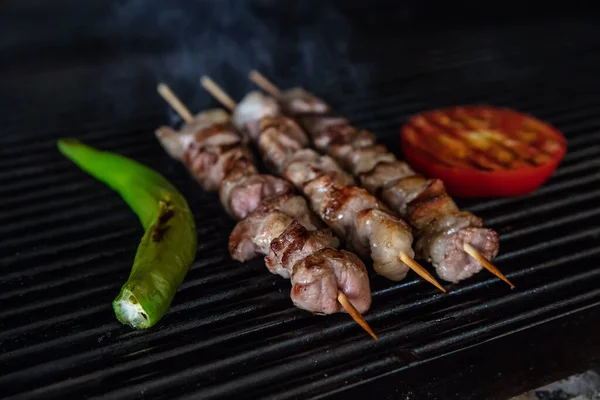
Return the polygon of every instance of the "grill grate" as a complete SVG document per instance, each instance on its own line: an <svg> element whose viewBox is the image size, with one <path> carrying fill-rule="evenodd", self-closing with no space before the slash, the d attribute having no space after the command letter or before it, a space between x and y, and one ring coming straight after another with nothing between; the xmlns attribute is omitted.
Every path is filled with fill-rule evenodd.
<svg viewBox="0 0 600 400"><path fill-rule="evenodd" d="M5 133L0 140L0 305L0 394L17 398L103 397L109 399L194 397L287 398L358 394L379 398L504 398L600 361L599 327L590 322L600 317L600 206L600 161L600 85L593 78L598 65L597 44L587 35L575 44L550 41L529 55L530 45L547 39L540 34L524 44L498 45L495 56L487 58L477 37L445 52L432 47L415 65L429 65L424 71L387 71L366 90L355 94L321 91L342 114L377 132L390 147L398 151L398 127L412 114L425 108L472 102L511 106L550 121L568 136L569 151L559 170L542 189L524 198L460 202L501 233L501 252L496 264L518 286L515 292L485 273L459 285L449 285L445 296L413 276L397 284L372 275L373 306L366 318L381 338L373 342L346 316L313 317L292 307L288 297L289 282L269 274L260 260L242 266L228 258L226 242L233 224L222 211L215 195L203 193L158 146L151 132L166 120L165 107L153 92L155 83L146 76L131 86L142 88L130 101L137 104L126 113L115 112L114 94L101 90L88 80L115 66L111 63L52 69L44 73L14 72L0 81L0 87L20 100L0 114ZM72 134L92 145L130 156L164 173L188 198L198 226L199 254L166 317L152 330L138 333L120 325L114 318L110 303L127 276L142 231L135 216L113 192L80 171L57 153L54 140ZM62 81L71 89L42 111L41 119L32 118L23 99L42 104ZM568 59L510 86L505 81L519 76L519 65L534 70L569 54L579 54L578 64ZM511 65L503 75L472 74L479 69L504 71L497 63ZM135 60L119 60L132 77L137 71ZM518 37L519 31L507 31L508 37Z"/></svg>

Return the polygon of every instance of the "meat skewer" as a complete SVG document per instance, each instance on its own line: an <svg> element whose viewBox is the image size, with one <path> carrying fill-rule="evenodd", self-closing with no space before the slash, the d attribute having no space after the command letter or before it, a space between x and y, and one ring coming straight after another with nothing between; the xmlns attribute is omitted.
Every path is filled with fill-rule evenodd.
<svg viewBox="0 0 600 400"><path fill-rule="evenodd" d="M233 258L239 261L244 261L262 254L270 271L290 279L292 283L291 297L295 305L316 314L327 314L346 310L357 323L375 339L376 335L361 315L361 311L366 312L372 302L366 267L357 256L349 252L337 250L340 241L310 212L304 199L292 193L290 183L272 176L258 173L250 151L243 140L230 123L229 115L221 110L208 110L194 117L188 109L166 85L160 84L157 89L159 93L178 113L186 123L179 133L168 127L160 127L156 133L161 144L172 157L183 162L205 190L218 190L221 202L229 214L239 220L230 237L229 248Z"/></svg>
<svg viewBox="0 0 600 400"><path fill-rule="evenodd" d="M416 248L418 256L432 262L441 278L453 282L465 279L480 271L482 266L514 288L512 283L489 261L497 255L499 244L497 232L483 227L483 221L471 213L460 211L445 189L442 181L435 179L427 179L413 171L405 162L399 161L382 145L377 144L372 133L354 128L343 118L331 114L331 107L319 98L299 88L282 92L266 78L256 71L250 71L250 79L278 100L288 115L293 116L308 132L316 148L332 157L356 176L367 190L380 197L393 209L406 218L416 231Z"/></svg>
<svg viewBox="0 0 600 400"><path fill-rule="evenodd" d="M249 94L240 104L236 104L224 91L209 78L203 76L201 83L213 96L232 111L234 123L257 143L267 165L278 174L294 184L310 200L311 208L326 224L347 241L348 245L366 260L369 256L373 259L375 271L388 278L396 281L404 278L409 268L414 270L425 279L444 292L446 291L426 270L413 260L412 241L413 237L410 227L404 221L389 213L386 207L365 190L353 185L353 178L338 167L334 160L308 149L308 139L303 131L288 117L282 115L276 102L258 93Z"/></svg>

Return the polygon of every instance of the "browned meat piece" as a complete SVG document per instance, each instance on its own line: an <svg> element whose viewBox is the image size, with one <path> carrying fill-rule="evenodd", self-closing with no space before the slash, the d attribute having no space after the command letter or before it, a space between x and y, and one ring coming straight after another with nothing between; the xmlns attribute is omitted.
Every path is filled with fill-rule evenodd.
<svg viewBox="0 0 600 400"><path fill-rule="evenodd" d="M411 223L417 230L421 230L436 218L449 214L453 214L460 211L452 199L446 192L442 181L438 179L430 179L423 190L412 201L408 203L407 208L408 218Z"/></svg>
<svg viewBox="0 0 600 400"><path fill-rule="evenodd" d="M271 123L263 121L264 130L263 128L258 141L258 146L267 167L274 172L281 173L288 163L290 158L298 151L306 147L306 141L308 140L302 131L297 127L290 129L285 123L274 121L270 117Z"/></svg>
<svg viewBox="0 0 600 400"><path fill-rule="evenodd" d="M232 119L235 126L241 131L246 133L254 140L258 139L260 132L260 119L267 116L277 116L282 113L277 102L273 98L263 95L261 92L255 91L247 94L237 106L233 112Z"/></svg>
<svg viewBox="0 0 600 400"><path fill-rule="evenodd" d="M369 309L371 302L371 295L366 268L359 258L353 254L345 251L340 251L330 248L320 250L294 265L291 277L292 288L291 293L292 300L297 307L310 311L316 314L328 314L345 311L337 300L338 291L342 291L359 312L364 313Z"/></svg>
<svg viewBox="0 0 600 400"><path fill-rule="evenodd" d="M309 146L310 143L308 138L300 126L292 119L285 116L281 115L275 117L267 116L260 119L260 126L261 132L265 132L266 130L273 129L277 130L282 135L286 136L300 144L302 148Z"/></svg>
<svg viewBox="0 0 600 400"><path fill-rule="evenodd" d="M429 181L425 178L419 175L412 175L400 179L389 185L382 190L381 196L386 203L393 209L398 211L400 215L407 215L408 209L407 211L408 204L414 200L427 186Z"/></svg>
<svg viewBox="0 0 600 400"><path fill-rule="evenodd" d="M469 212L457 212L442 216L426 226L420 234L414 249L434 265L439 276L446 281L455 282L468 278L482 269L481 265L463 250L464 243L469 243L479 251L485 258L492 259L498 254L499 240L497 233L491 229L483 228L482 220Z"/></svg>
<svg viewBox="0 0 600 400"><path fill-rule="evenodd" d="M331 130L321 135L320 143L329 143L327 138L337 134L340 131L350 133L347 135L341 135L334 139L332 137L331 143L322 151L324 151L335 159L345 163L348 156L352 154L356 149L360 149L372 146L376 144L376 139L374 134L366 130L346 129L340 126L335 126L331 128Z"/></svg>
<svg viewBox="0 0 600 400"><path fill-rule="evenodd" d="M357 133L356 129L349 125L347 120L339 117L317 116L307 116L299 119L299 121L304 128L310 135L314 145L318 149L323 152L327 152L328 148L336 144L345 144L349 142L350 138L354 137Z"/></svg>
<svg viewBox="0 0 600 400"><path fill-rule="evenodd" d="M219 113L209 113L204 115L200 113L199 120L185 126L182 131L187 133L176 132L169 127L162 127L157 131L157 135L163 146L172 156L183 162L197 181L208 191L216 190L223 179L235 169L255 170L252 154L244 145L240 137L228 122L208 124L203 121L208 115L218 119L222 115Z"/></svg>
<svg viewBox="0 0 600 400"><path fill-rule="evenodd" d="M284 277L289 278L294 265L305 258L321 249L329 247L336 248L339 246L339 240L333 236L329 229L321 229L310 232L295 220L285 231L271 242L269 254L265 258L266 265L272 273L280 275Z"/></svg>
<svg viewBox="0 0 600 400"><path fill-rule="evenodd" d="M371 171L378 163L387 163L396 161L395 156L387 151L386 147L382 145L374 145L372 146L358 148L354 148L346 154L343 158L338 158L343 160L343 163L347 169L351 170L354 175L357 176L365 172Z"/></svg>
<svg viewBox="0 0 600 400"><path fill-rule="evenodd" d="M271 242L285 231L288 226L294 222L292 218L277 210L266 213L253 213L238 223L235 227L230 236L229 243L229 251L233 259L241 262L246 261L260 255L265 255L269 254Z"/></svg>
<svg viewBox="0 0 600 400"><path fill-rule="evenodd" d="M322 100L316 97L302 88L293 88L282 92L282 106L285 107L285 112L290 115L307 114L322 114L330 111L330 107Z"/></svg>
<svg viewBox="0 0 600 400"><path fill-rule="evenodd" d="M236 219L243 219L260 205L264 199L276 195L292 190L291 186L288 182L270 175L256 174L246 174L241 172L234 174L230 174L221 184L219 188L219 194L221 202L226 211Z"/></svg>
<svg viewBox="0 0 600 400"><path fill-rule="evenodd" d="M321 155L311 149L304 149L298 151L289 159L288 164L285 169L281 171L283 176L301 190L306 183L316 178L326 174L332 177L339 185L347 185L354 184L354 180L351 175L342 170L336 162L331 157Z"/></svg>
<svg viewBox="0 0 600 400"><path fill-rule="evenodd" d="M373 267L377 273L391 280L398 281L404 279L409 269L409 267L400 260L399 255L401 251L405 253L412 258L415 255L412 248L413 238L410 227L402 220L385 211L374 209L360 211L356 216L356 230L361 233L361 239L370 250L371 257L374 262Z"/></svg>
<svg viewBox="0 0 600 400"><path fill-rule="evenodd" d="M355 234L354 222L356 214L361 210L375 208L382 208L383 206L379 201L365 190L355 186L344 186L338 185L332 177L324 175L311 181L304 186L304 193L309 199L312 210L329 226L340 236L348 238ZM361 242L359 239L350 241L357 244Z"/></svg>
<svg viewBox="0 0 600 400"><path fill-rule="evenodd" d="M415 173L406 162L400 161L393 161L391 162L383 162L376 164L372 170L360 174L360 179L361 185L374 195L378 195L382 193L383 189L393 184L400 179L414 175ZM389 205L394 208L393 204Z"/></svg>
<svg viewBox="0 0 600 400"><path fill-rule="evenodd" d="M184 154L183 162L196 180L200 183L205 190L210 191L216 190L224 179L234 170L256 171L250 150L244 146L238 144L234 144L229 146L219 146L207 148L193 141Z"/></svg>
<svg viewBox="0 0 600 400"><path fill-rule="evenodd" d="M407 266L397 258L402 251L412 257L414 254L412 248L413 237L409 226L402 220L388 213L384 206L364 189L354 186L339 186L328 176L323 176L310 182L304 187L304 191L310 201L312 210L319 215L323 221L339 235L346 238L350 247L365 259L372 258L376 272L390 279L395 280L401 279L406 275Z"/></svg>
<svg viewBox="0 0 600 400"><path fill-rule="evenodd" d="M200 113L194 117L193 121L182 126L181 131L176 131L169 127L165 126L160 127L156 132L157 137L168 154L175 159L182 161L184 153L190 144L196 139L195 135L199 132L210 127L214 124L225 124L229 123L229 115L224 111L220 109L213 109ZM226 145L232 143L226 142L219 144ZM237 140L240 140L236 133Z"/></svg>
<svg viewBox="0 0 600 400"><path fill-rule="evenodd" d="M197 144L198 147L204 148L208 148L220 146L230 146L234 144L242 143L242 139L233 126L228 121L227 123L217 124L213 124L205 128L200 130L193 135L193 142Z"/></svg>
<svg viewBox="0 0 600 400"><path fill-rule="evenodd" d="M309 231L313 231L323 226L323 224L315 214L311 212L304 198L290 191L264 200L254 212L268 213L268 212L276 210L282 212L296 220Z"/></svg>

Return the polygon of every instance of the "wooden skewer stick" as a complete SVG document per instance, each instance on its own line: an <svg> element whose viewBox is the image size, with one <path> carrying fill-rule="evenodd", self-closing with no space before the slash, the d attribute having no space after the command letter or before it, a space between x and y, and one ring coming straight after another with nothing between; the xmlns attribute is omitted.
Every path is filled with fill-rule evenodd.
<svg viewBox="0 0 600 400"><path fill-rule="evenodd" d="M237 105L235 101L219 86L207 76L203 76L200 80L201 84L214 98L231 111L233 111ZM364 318L361 314L352 304L342 291L338 291L338 295L337 298L340 303L357 324L358 324L377 341L377 337Z"/></svg>
<svg viewBox="0 0 600 400"><path fill-rule="evenodd" d="M378 338L359 311L353 305L342 291L338 291L338 295L337 299L344 308L351 316L354 320L357 323L368 333L374 338L372 339L378 340Z"/></svg>
<svg viewBox="0 0 600 400"><path fill-rule="evenodd" d="M170 106L181 116L184 121L188 123L193 121L193 116L189 110L181 101L171 90L166 84L160 83L157 87L157 91Z"/></svg>
<svg viewBox="0 0 600 400"><path fill-rule="evenodd" d="M472 257L481 264L485 268L490 272L508 284L513 290L515 287L497 268L484 257L472 246L468 243L465 243L463 246L464 251Z"/></svg>
<svg viewBox="0 0 600 400"><path fill-rule="evenodd" d="M419 264L413 259L404 252L400 252L399 256L400 260L410 267L411 269L424 279L436 287L440 290L445 293L446 289L423 267Z"/></svg>
<svg viewBox="0 0 600 400"><path fill-rule="evenodd" d="M202 76L200 80L201 85L216 99L224 106L230 111L232 111L236 108L237 104L221 87L216 84L213 80L206 76Z"/></svg>
<svg viewBox="0 0 600 400"><path fill-rule="evenodd" d="M259 72L255 70L251 70L248 75L249 79L275 98L281 98L281 93L280 89L263 75Z"/></svg>
<svg viewBox="0 0 600 400"><path fill-rule="evenodd" d="M474 248L469 244L465 244L463 247L464 251L479 262L490 272L507 283L513 288L515 287L499 270L484 257ZM249 74L249 79L275 98L279 98L281 95L280 89L258 71L252 70ZM410 265L408 261L402 260L404 262L425 279L437 286L438 286ZM422 270L426 273L428 272Z"/></svg>

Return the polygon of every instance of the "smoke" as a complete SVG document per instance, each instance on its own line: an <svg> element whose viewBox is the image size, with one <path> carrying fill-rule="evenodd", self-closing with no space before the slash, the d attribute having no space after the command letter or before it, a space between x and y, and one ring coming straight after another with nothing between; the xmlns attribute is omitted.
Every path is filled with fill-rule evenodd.
<svg viewBox="0 0 600 400"><path fill-rule="evenodd" d="M116 71L118 81L125 83L130 78L126 75L132 70L138 75L167 83L198 110L215 104L212 100L198 85L200 75L206 74L220 84L236 99L240 99L247 91L255 88L247 79L247 73L254 68L272 78L282 88L300 85L329 94L341 93L351 80L358 86L367 85L368 76L366 66L356 59L352 40L353 26L334 2L316 1L245 1L241 0L219 1L195 1L125 0L114 5L104 23L119 44L120 57L135 64L133 68Z"/></svg>

